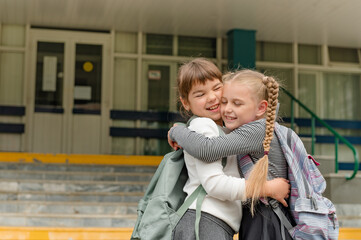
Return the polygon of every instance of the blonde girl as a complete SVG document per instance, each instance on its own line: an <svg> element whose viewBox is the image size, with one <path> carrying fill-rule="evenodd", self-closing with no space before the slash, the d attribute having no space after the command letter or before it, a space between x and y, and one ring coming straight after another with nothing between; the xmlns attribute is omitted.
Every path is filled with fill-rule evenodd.
<svg viewBox="0 0 361 240"><path fill-rule="evenodd" d="M239 176L236 156L232 156L228 157L226 166L223 166L221 158L209 164L196 159L185 151L184 156L188 172L189 178L183 189L189 196L201 183L208 194L202 204L202 211L199 229L200 239L215 239L219 240L226 239L232 240L235 232L238 232L242 215L242 209L241 200L246 200L246 181ZM215 137L219 135L217 124L222 125L220 109L222 92L223 87L222 80L222 74L214 64L206 59L199 58L191 61L180 67L177 80L178 90L180 100L185 111L191 115L195 115L199 117L190 122L189 129L197 132L207 137ZM173 239L179 240L195 239L194 223L195 221L195 204L194 202L179 222L173 232ZM279 193L281 199L287 195L289 186L285 179L276 179L265 183L267 190L261 189L262 194L269 196L275 192Z"/></svg>
<svg viewBox="0 0 361 240"><path fill-rule="evenodd" d="M277 217L269 206L257 200L264 196L263 190L268 179L272 179L280 177L287 178L287 162L282 152L277 138L273 138L273 133L276 114L277 100L279 87L277 82L273 77L269 77L255 71L249 70L243 70L227 74L224 76L224 86L223 95L221 101L221 108L222 118L226 127L233 131L224 137L210 138L196 134L180 126L176 126L170 130L169 135L173 139L189 153L201 160L207 162L211 162L215 159L234 154L248 154L255 163L251 172L247 174L247 194L251 199L249 206L243 208L244 213L240 229L240 239L282 239L281 234L281 226ZM282 210L289 219L293 221L286 207L281 206ZM285 199L278 199L283 205L287 206ZM286 238L291 239L288 234ZM242 159L238 160L242 163Z"/></svg>

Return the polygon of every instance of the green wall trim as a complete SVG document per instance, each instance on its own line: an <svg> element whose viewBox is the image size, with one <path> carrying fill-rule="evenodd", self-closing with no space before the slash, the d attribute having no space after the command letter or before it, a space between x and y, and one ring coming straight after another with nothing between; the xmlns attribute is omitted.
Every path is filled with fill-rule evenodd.
<svg viewBox="0 0 361 240"><path fill-rule="evenodd" d="M256 39L255 37L257 31L253 30L233 29L227 32L228 40L228 65L229 69L234 70L242 68L249 68L254 69L256 60Z"/></svg>

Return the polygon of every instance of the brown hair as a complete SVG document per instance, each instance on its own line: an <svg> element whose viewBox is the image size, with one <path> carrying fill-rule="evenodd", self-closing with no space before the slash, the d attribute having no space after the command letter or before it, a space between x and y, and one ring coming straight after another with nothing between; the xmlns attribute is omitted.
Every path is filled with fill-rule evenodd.
<svg viewBox="0 0 361 240"><path fill-rule="evenodd" d="M177 86L179 97L185 100L188 100L188 95L193 85L197 83L205 84L207 80L212 80L219 79L222 83L222 74L216 65L211 61L204 58L197 58L185 63L180 67L178 71L177 82ZM186 112L181 103L180 114L189 116L191 114L187 110Z"/></svg>
<svg viewBox="0 0 361 240"><path fill-rule="evenodd" d="M236 81L248 85L257 101L266 100L268 103L266 113L266 132L263 144L265 154L262 158L258 160L251 171L247 180L247 186L246 190L247 196L251 196L251 213L254 214L254 204L262 196L265 184L267 180L268 168L268 153L270 150L270 146L273 136L276 114L278 100L279 84L273 77L266 76L263 74L253 70L241 70L236 72L225 74L224 79L225 83L231 81Z"/></svg>

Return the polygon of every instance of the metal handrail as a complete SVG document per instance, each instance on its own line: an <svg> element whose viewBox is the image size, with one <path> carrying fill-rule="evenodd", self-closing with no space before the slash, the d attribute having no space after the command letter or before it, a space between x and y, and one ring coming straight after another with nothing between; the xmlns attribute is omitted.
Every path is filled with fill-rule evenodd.
<svg viewBox="0 0 361 240"><path fill-rule="evenodd" d="M326 128L334 135L335 139L335 171L337 174L338 170L338 147L339 141L343 142L348 148L350 148L354 156L354 167L353 172L351 176L346 176L346 180L350 180L354 178L357 173L359 166L359 160L358 153L356 150L348 140L343 137L336 131L327 123L323 120L321 119L307 107L301 102L297 99L289 92L285 89L281 87L282 91L288 95L291 99L291 128L294 129L294 102L295 102L307 112L311 115L311 126L312 150L311 150L313 155L314 153L315 137L315 120L316 120L320 123Z"/></svg>

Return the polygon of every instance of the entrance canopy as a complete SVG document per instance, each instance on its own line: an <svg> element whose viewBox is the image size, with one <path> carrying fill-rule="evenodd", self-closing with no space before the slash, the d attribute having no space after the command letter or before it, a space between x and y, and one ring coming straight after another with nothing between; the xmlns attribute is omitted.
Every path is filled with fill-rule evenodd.
<svg viewBox="0 0 361 240"><path fill-rule="evenodd" d="M80 0L63 0L59 1L39 0L0 0L0 22L7 24L27 24L59 28L71 28L139 32L179 35L217 37L225 36L230 29L243 29L256 30L256 38L260 41L294 42L308 44L323 44L347 47L358 47L361 43L361 32L358 25L361 21L361 1L357 0L342 1L338 0L305 0L301 1L289 0L167 0Z"/></svg>

